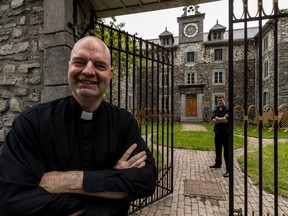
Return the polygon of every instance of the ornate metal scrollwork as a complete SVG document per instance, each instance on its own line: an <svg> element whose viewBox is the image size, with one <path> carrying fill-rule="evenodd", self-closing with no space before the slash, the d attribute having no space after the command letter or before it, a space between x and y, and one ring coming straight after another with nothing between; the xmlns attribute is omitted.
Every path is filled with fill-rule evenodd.
<svg viewBox="0 0 288 216"><path fill-rule="evenodd" d="M261 121L263 130L270 132L274 130L276 123L278 126L279 130L281 130L285 132L288 132L288 104L283 104L279 106L278 111L278 115L275 114L275 111L272 105L268 104L262 107L262 115L259 114L259 110L257 106L256 105L252 105L248 107L247 116L245 116L243 107L238 105L234 107L234 121L237 124L241 123L243 128L245 122L247 122L248 128L249 131L255 132L260 129L259 128L260 124ZM256 127L255 129L251 129L251 125L257 126ZM236 130L240 130L242 129L238 129L234 128Z"/></svg>
<svg viewBox="0 0 288 216"><path fill-rule="evenodd" d="M270 1L272 8L271 12L267 12L269 11L265 10L264 5L265 3L265 5L269 3L267 0L263 1L264 0L257 0L257 10L255 15L251 15L251 11L249 10L249 6L251 6L251 0L242 0L242 9L243 7L242 16L241 14L240 18L237 18L233 9L233 19L236 21L238 21L246 19L253 19L259 17L260 13L262 17L263 16L267 16L268 17L273 15L274 14L280 14L284 13L283 11L279 9L279 1L277 0L270 0ZM233 2L236 1L234 0L233 0ZM232 4L234 5L234 3Z"/></svg>

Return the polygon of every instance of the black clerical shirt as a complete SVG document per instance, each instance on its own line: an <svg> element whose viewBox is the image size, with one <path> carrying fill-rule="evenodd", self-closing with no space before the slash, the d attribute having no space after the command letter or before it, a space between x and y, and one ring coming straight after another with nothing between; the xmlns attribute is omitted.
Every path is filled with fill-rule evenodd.
<svg viewBox="0 0 288 216"><path fill-rule="evenodd" d="M137 122L131 113L103 101L100 106L93 114L92 120L81 120L82 109L72 96L38 105L22 113L14 122L12 128L6 137L6 141L0 159L0 211L2 216L11 215L52 215L68 215L84 208L87 215L127 215L130 201L137 198L151 195L154 191L156 182L156 172L154 159L141 136ZM43 174L50 171L69 171L72 170L84 170L83 189L87 192L101 192L105 191L128 192L130 196L124 200L111 200L74 194L52 194L38 186ZM139 144L133 155L145 149L147 154L146 167L120 170L112 168L124 153L134 142Z"/></svg>

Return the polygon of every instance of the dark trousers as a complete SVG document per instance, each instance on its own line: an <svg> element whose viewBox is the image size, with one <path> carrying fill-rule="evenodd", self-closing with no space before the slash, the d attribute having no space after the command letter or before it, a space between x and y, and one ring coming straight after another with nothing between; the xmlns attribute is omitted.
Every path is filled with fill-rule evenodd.
<svg viewBox="0 0 288 216"><path fill-rule="evenodd" d="M224 157L226 169L228 172L229 166L229 134L225 132L216 132L215 135L214 140L215 146L215 150L216 154L215 163L217 166L221 166L222 164L222 147L223 145L224 153Z"/></svg>

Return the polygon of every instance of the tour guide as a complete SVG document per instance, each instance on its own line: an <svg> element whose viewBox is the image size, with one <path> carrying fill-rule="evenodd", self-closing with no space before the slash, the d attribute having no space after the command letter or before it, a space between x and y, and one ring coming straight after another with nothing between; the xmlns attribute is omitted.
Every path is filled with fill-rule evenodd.
<svg viewBox="0 0 288 216"><path fill-rule="evenodd" d="M27 215L44 216L85 215L113 215L117 216L128 215L129 204L131 200L152 195L155 189L156 181L156 171L154 159L141 136L137 122L131 113L108 103L103 100L103 95L109 84L112 76L110 53L106 45L96 37L88 36L79 40L72 49L68 72L68 83L72 91L72 96L38 105L25 111L14 121L13 126L6 138L2 154L0 158L0 208L1 216L13 215L22 216Z"/></svg>

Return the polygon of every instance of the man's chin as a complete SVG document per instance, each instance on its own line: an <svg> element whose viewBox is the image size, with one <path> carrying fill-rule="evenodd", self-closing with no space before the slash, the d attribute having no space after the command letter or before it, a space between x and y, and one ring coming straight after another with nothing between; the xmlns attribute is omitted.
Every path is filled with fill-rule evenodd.
<svg viewBox="0 0 288 216"><path fill-rule="evenodd" d="M100 95L94 92L83 90L79 90L78 89L77 94L79 97L94 98L98 98L99 96Z"/></svg>

